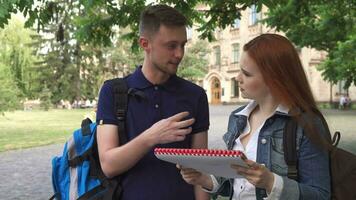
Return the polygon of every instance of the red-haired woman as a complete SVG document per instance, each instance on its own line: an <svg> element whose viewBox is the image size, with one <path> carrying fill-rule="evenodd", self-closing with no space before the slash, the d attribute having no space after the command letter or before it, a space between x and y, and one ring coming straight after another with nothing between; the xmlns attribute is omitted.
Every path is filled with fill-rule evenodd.
<svg viewBox="0 0 356 200"><path fill-rule="evenodd" d="M244 45L240 63L240 72L237 77L242 96L251 100L248 104L237 109L231 113L227 132L223 138L228 148L243 151L249 160L247 160L248 168L232 166L242 178L228 179L216 177L201 173L193 169L182 169L181 173L185 181L191 184L200 185L210 193L230 195L230 199L238 200L261 199L286 199L290 200L309 199L315 200L320 199L330 199L330 185L329 158L326 144L331 140L319 117L317 107L297 52L292 43L284 37L276 34L262 34ZM298 181L287 178L288 167L284 160L283 141L283 131L286 123L291 117L300 122L307 121L307 125L298 127L296 135L298 166Z"/></svg>

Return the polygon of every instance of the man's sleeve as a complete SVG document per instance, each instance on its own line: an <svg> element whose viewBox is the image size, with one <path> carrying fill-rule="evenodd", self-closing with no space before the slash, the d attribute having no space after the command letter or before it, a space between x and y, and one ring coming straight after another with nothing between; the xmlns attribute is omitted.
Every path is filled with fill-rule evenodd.
<svg viewBox="0 0 356 200"><path fill-rule="evenodd" d="M105 82L102 87L99 94L98 104L97 108L96 119L96 123L100 125L101 124L112 124L116 125L117 121L115 115L114 96L112 90L112 86L109 82Z"/></svg>
<svg viewBox="0 0 356 200"><path fill-rule="evenodd" d="M199 97L199 99L197 103L196 113L195 120L196 120L193 126L192 134L198 133L203 131L207 131L209 128L210 123L209 122L209 107L207 97L205 92L202 88L201 90L201 93Z"/></svg>

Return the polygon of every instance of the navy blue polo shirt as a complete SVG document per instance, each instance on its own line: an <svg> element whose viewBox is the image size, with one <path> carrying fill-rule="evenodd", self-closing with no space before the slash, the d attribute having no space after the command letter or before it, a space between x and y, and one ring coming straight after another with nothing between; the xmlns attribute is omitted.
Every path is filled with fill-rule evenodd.
<svg viewBox="0 0 356 200"><path fill-rule="evenodd" d="M183 141L160 145L155 147L184 148L191 148L191 135L208 130L209 126L209 114L207 98L204 90L200 87L190 82L176 76L171 76L164 84L158 85L151 84L144 76L140 67L138 67L133 74L129 75L125 79L129 88L132 88L137 91L142 91L144 95L133 95L129 97L126 125L128 139L131 140L160 120L174 115L180 112L187 111L191 114L189 117L194 117L196 120L192 127L192 133ZM174 164L162 161L156 158L153 153L152 148L136 165L125 173L122 184L123 186L123 200L187 200L194 199L194 192L193 187L185 182ZM114 97L111 82L106 82L100 90L97 113L97 123L116 124L114 104Z"/></svg>

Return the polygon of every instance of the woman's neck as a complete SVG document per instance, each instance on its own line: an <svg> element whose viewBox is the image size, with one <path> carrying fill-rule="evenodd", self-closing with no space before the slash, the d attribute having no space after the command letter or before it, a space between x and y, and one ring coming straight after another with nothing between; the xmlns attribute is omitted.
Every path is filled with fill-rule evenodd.
<svg viewBox="0 0 356 200"><path fill-rule="evenodd" d="M256 111L257 112L266 117L268 117L272 115L275 111L278 106L279 106L280 102L279 102L274 98L271 96L267 96L267 97L256 101L258 105L258 107Z"/></svg>

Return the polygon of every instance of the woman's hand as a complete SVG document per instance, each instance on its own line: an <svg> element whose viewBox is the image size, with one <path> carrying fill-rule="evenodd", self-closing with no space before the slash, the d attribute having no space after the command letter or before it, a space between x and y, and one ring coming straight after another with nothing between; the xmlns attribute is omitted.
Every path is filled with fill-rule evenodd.
<svg viewBox="0 0 356 200"><path fill-rule="evenodd" d="M244 167L237 165L231 165L232 169L236 169L237 173L241 175L245 178L253 185L256 187L262 188L266 189L268 193L270 193L272 189L274 182L274 175L273 173L269 171L270 170L263 165L262 165L250 160L245 160L245 163L250 167Z"/></svg>
<svg viewBox="0 0 356 200"><path fill-rule="evenodd" d="M212 190L213 188L213 183L210 176L206 174L204 174L194 169L190 168L185 168L177 164L176 167L179 169L183 179L188 183L194 185L199 185L205 188L205 189Z"/></svg>

